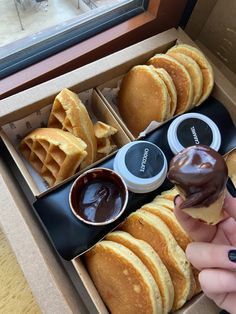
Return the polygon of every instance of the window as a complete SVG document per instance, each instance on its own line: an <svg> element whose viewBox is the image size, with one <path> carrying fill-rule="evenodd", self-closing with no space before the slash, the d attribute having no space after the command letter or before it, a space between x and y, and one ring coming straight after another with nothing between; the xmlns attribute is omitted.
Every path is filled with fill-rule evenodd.
<svg viewBox="0 0 236 314"><path fill-rule="evenodd" d="M0 31L1 46L0 61L0 78L5 77L30 65L74 45L130 18L145 11L148 4L148 0L12 0L11 1L0 0L4 2L4 10L8 12L9 20L1 26ZM12 31L8 32L11 27ZM12 9L14 14L12 15Z"/></svg>
<svg viewBox="0 0 236 314"><path fill-rule="evenodd" d="M180 22L182 17L187 15L185 13L186 6L188 9L187 17L188 16L197 0L180 0L176 1L170 0L128 1L123 1L123 12L126 16L126 20L122 21L118 13L118 8L121 4L116 4L115 11L118 24L107 23L107 30L99 32L97 28L97 33L86 39L65 49L55 53L51 51L52 55L42 59L40 54L33 60L30 54L31 59L29 63L24 53L20 53L22 60L16 60L17 53L1 59L2 52L6 47L0 47L0 77L1 81L0 88L0 100L13 94L75 69L135 43L173 27L177 27L186 23L186 17L184 22ZM47 0L50 1L78 1L76 0ZM114 5L116 0L105 0ZM0 1L7 3L9 1L1 0ZM8 48L8 54L12 51ZM126 10L128 5L130 11ZM90 0L82 0L87 2ZM50 40L48 44L50 47ZM16 66L13 64L17 62Z"/></svg>

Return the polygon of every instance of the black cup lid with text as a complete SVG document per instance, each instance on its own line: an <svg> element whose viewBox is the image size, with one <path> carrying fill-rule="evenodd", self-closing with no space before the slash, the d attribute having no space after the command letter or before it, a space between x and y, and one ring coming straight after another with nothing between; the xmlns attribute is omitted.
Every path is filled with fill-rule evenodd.
<svg viewBox="0 0 236 314"><path fill-rule="evenodd" d="M121 148L115 157L113 166L115 171L121 175L126 183L129 190L136 193L144 193L152 191L158 188L162 184L166 177L167 169L167 163L166 158L161 149L156 145L152 143L145 141L137 141L127 144Z"/></svg>
<svg viewBox="0 0 236 314"><path fill-rule="evenodd" d="M183 114L175 119L170 125L168 129L167 136L168 142L171 149L174 154L176 154L185 148L194 145L203 144L209 146L218 152L221 144L221 135L219 130L217 126L211 119L204 115L196 112L191 113Z"/></svg>

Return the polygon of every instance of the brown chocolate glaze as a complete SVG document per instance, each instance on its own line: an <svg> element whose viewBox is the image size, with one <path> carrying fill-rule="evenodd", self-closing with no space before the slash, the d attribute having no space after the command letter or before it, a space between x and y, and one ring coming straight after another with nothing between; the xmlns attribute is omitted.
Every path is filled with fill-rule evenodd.
<svg viewBox="0 0 236 314"><path fill-rule="evenodd" d="M199 207L206 207L210 205L215 201L216 201L220 194L225 188L227 180L228 172L227 166L225 160L219 153L207 146L203 145L194 145L183 150L179 153L171 160L168 175L168 179L176 185L183 194L185 199L180 208Z"/></svg>
<svg viewBox="0 0 236 314"><path fill-rule="evenodd" d="M121 211L125 201L125 191L124 187L119 179L114 175L110 175L112 174L103 170L92 173L94 172L89 173L80 180L77 183L72 191L71 196L71 202L73 206L75 212L82 218L87 221L94 222L104 222L112 219L116 217Z"/></svg>

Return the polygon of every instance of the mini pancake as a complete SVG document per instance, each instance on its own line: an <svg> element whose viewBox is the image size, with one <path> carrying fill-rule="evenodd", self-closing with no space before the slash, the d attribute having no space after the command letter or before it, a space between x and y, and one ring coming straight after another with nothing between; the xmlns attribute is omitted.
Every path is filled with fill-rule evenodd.
<svg viewBox="0 0 236 314"><path fill-rule="evenodd" d="M174 303L172 309L173 311L181 308L188 298L191 290L191 276L192 276L190 264L187 260L184 251L179 246L165 223L158 217L144 210L140 209L128 216L128 217L124 223L120 225L121 229L129 233L138 239L143 240L150 244L160 257L167 268L171 277L174 286L175 294Z"/></svg>
<svg viewBox="0 0 236 314"><path fill-rule="evenodd" d="M193 86L190 75L184 66L172 57L164 54L157 54L148 60L148 64L153 66L157 68L164 68L168 73L171 77L175 85L176 90L177 94L177 105L176 109L175 114L179 114L184 112L188 110L192 104L193 94Z"/></svg>
<svg viewBox="0 0 236 314"><path fill-rule="evenodd" d="M176 195L180 194L179 193L175 187L169 190L163 191L160 196L161 197L165 199L169 200L173 202Z"/></svg>
<svg viewBox="0 0 236 314"><path fill-rule="evenodd" d="M236 149L234 149L226 155L225 160L226 158L226 162L228 169L228 174L232 182L236 189Z"/></svg>
<svg viewBox="0 0 236 314"><path fill-rule="evenodd" d="M197 295L198 294L202 291L201 286L199 281L198 276L200 272L199 270L192 266L192 272L195 280L196 286L194 291L193 292L193 296Z"/></svg>
<svg viewBox="0 0 236 314"><path fill-rule="evenodd" d="M172 52L176 52L184 54L190 57L197 62L202 72L203 78L203 91L200 99L196 105L200 105L210 94L213 88L214 82L214 75L212 67L203 53L198 49L189 45L183 44L179 44L169 49L167 53Z"/></svg>
<svg viewBox="0 0 236 314"><path fill-rule="evenodd" d="M115 231L108 234L105 239L119 243L130 249L133 253L137 255L148 269L152 275L156 282L159 288L162 299L163 309L163 314L169 313L172 307L174 299L174 288L168 271L158 255L148 243L144 241L135 238L127 232L121 231Z"/></svg>
<svg viewBox="0 0 236 314"><path fill-rule="evenodd" d="M122 245L112 241L101 241L95 245L92 249L85 254L85 263L93 281L98 290L98 291L111 313L115 314L132 313L130 314L144 313L142 314L153 313L157 314L162 313L162 303L160 293L157 284L145 265L142 262L131 250Z"/></svg>
<svg viewBox="0 0 236 314"><path fill-rule="evenodd" d="M171 232L178 244L183 250L184 252L186 249L188 244L192 242L192 241L188 235L178 222L173 212L166 208L153 202L146 204L140 208L155 215L159 217L167 226ZM195 293L197 285L194 276L192 271L191 278L191 288L187 299L191 299L192 297ZM192 266L192 270L193 272L193 268Z"/></svg>
<svg viewBox="0 0 236 314"><path fill-rule="evenodd" d="M174 210L174 202L171 200L166 198L161 195L158 195L158 196L154 198L153 202L166 208L173 212ZM178 193L179 195L179 192Z"/></svg>
<svg viewBox="0 0 236 314"><path fill-rule="evenodd" d="M203 76L200 68L198 64L190 57L181 53L169 51L167 54L171 56L181 63L186 68L189 73L193 83L193 99L191 108L195 106L198 102L199 101L202 94L203 88Z"/></svg>
<svg viewBox="0 0 236 314"><path fill-rule="evenodd" d="M174 237L180 247L185 251L188 244L192 242L188 235L187 234L178 222L173 212L166 208L153 202L146 204L140 208L151 213L159 217L167 225Z"/></svg>
<svg viewBox="0 0 236 314"><path fill-rule="evenodd" d="M177 94L175 86L173 81L171 77L165 69L161 68L154 68L160 77L164 82L167 88L170 98L170 111L168 116L167 117L167 118L171 118L174 114L176 109L177 103Z"/></svg>
<svg viewBox="0 0 236 314"><path fill-rule="evenodd" d="M176 187L173 187L172 189L164 191L159 195L155 198L155 206L161 206L162 208L166 208L170 213L170 210L173 211L174 205L173 201L174 201L175 196L179 194L178 189L177 191ZM196 286L194 292L193 290L193 295L195 295L201 292L201 287L198 278L199 271L195 268L192 265L192 272L195 280L195 284ZM170 229L173 234L172 229L172 228L170 228ZM158 205L162 203L164 204L162 205ZM165 200L166 198L167 202ZM166 205L166 207L163 206ZM182 249L184 247L183 245Z"/></svg>
<svg viewBox="0 0 236 314"><path fill-rule="evenodd" d="M143 131L153 120L160 122L164 120L169 112L170 100L168 96L168 92L166 86L162 80L152 67L145 65L137 65L130 70L123 78L118 95L118 105L119 113L129 129L136 138L142 130Z"/></svg>

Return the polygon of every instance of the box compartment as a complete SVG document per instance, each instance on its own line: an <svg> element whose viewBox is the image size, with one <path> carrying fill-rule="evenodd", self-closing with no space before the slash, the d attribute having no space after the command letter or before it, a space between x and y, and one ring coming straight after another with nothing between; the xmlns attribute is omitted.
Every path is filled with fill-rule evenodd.
<svg viewBox="0 0 236 314"><path fill-rule="evenodd" d="M27 134L36 128L41 126L46 127L52 105L48 105L41 108L36 111L34 106L31 107L31 114L24 117L17 121L15 120L9 120L7 124L3 126L1 132L0 130L1 137L5 144L18 167L19 170L23 176L34 196L39 197L44 193L56 188L72 178L77 176L81 173L97 164L111 155L112 153L98 160L85 169L78 172L74 175L68 178L59 184L50 188L44 182L40 176L24 158L18 150L17 148L21 139ZM79 94L79 96L82 101L87 107L90 116L93 122L101 121L115 127L118 131L112 138L113 143L119 148L131 141L130 140L114 117L106 107L96 91L94 89Z"/></svg>

